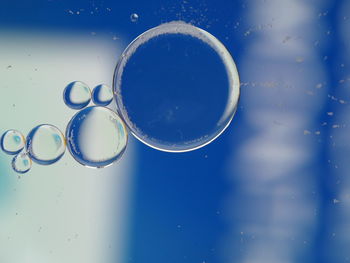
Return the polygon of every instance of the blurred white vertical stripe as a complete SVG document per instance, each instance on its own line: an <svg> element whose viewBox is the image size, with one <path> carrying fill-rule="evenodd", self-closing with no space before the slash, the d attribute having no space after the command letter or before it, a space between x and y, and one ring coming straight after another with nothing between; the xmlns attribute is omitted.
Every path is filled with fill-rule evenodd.
<svg viewBox="0 0 350 263"><path fill-rule="evenodd" d="M3 190L8 190L7 202L0 207L0 262L23 263L75 263L80 262L89 263L122 262L122 256L127 218L127 203L131 178L132 147L129 146L125 155L117 164L105 169L95 170L83 167L76 163L67 151L64 157L57 163L49 167L34 165L31 171L20 179L10 169L10 158L3 156L1 165L7 172L0 175L10 178ZM90 32L68 33L29 32L28 31L1 31L0 52L0 90L1 132L10 128L18 129L25 134L36 125L42 123L48 123L58 126L64 133L66 125L75 112L64 105L61 92L70 81L79 80L87 83L92 87L103 82L111 86L114 67L122 50L123 44L105 35Z"/></svg>
<svg viewBox="0 0 350 263"><path fill-rule="evenodd" d="M320 37L319 32L310 30L316 27L317 7L323 5L325 1L310 4L306 1L284 0L268 0L264 1L255 1L247 5L247 30L244 37L251 38L251 45L247 46L241 59L240 68L242 83L241 111L244 127L239 128L248 134L235 150L230 163L231 168L230 177L235 186L225 203L230 215L231 230L224 241L224 262L261 263L279 263L300 262L311 258L312 245L317 225L317 159L316 155L319 149L315 133L318 127L317 118L320 109L326 101L327 90L322 84L327 80L314 41Z"/></svg>

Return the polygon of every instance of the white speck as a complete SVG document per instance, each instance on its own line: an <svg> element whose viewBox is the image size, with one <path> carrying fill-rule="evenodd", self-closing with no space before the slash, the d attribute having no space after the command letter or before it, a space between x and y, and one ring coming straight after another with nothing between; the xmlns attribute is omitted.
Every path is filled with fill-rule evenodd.
<svg viewBox="0 0 350 263"><path fill-rule="evenodd" d="M131 22L137 22L139 18L138 14L134 13L130 15L130 18Z"/></svg>

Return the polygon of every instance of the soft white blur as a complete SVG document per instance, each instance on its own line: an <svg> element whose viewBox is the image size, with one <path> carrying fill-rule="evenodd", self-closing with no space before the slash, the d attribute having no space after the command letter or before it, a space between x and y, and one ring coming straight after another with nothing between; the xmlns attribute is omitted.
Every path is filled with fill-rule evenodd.
<svg viewBox="0 0 350 263"><path fill-rule="evenodd" d="M59 162L49 167L34 164L31 171L20 178L10 168L10 157L0 154L1 163L0 180L0 262L23 263L80 263L122 262L125 239L123 229L126 229L127 205L131 171L132 149L129 145L125 155L117 164L102 170L95 170L84 167L75 162L68 152ZM41 123L53 124L65 132L65 127L75 112L65 106L62 96L63 88L71 81L79 80L89 84L91 88L100 83L111 85L114 67L124 44L109 37L98 33L31 32L14 30L1 32L0 51L0 85L1 91L0 102L1 122L0 126L1 132L11 128L18 129L26 135L32 128Z"/></svg>
<svg viewBox="0 0 350 263"><path fill-rule="evenodd" d="M307 1L285 0L253 1L248 7L245 37L250 37L251 41L241 58L240 72L242 77L242 91L241 104L244 127L240 128L250 134L239 146L230 160L230 177L236 187L232 189L232 195L226 198L226 208L231 216L227 219L231 224L231 230L223 241L224 251L224 262L261 263L277 263L300 262L301 258L306 261L310 256L317 226L317 214L318 204L316 184L318 172L315 165L318 148L317 139L310 139L310 136L317 136L317 130L312 130L317 124L317 117L327 98L327 88L322 84L327 81L321 59L314 42L322 33L311 29L317 28L315 18L318 14L316 10L326 2L311 3Z"/></svg>

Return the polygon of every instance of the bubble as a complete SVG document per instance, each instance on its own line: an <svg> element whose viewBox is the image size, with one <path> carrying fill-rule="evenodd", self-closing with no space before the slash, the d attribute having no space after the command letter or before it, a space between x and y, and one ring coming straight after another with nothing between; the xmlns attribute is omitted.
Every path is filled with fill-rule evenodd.
<svg viewBox="0 0 350 263"><path fill-rule="evenodd" d="M29 157L35 162L42 165L49 165L54 163L58 161L62 157L64 153L66 148L66 144L65 139L61 131L56 127L52 125L46 124L42 124L37 126L31 130L27 137L26 148L28 152Z"/></svg>
<svg viewBox="0 0 350 263"><path fill-rule="evenodd" d="M102 84L95 87L92 93L92 99L95 105L100 106L105 106L109 105L112 101L113 99L113 95L112 90L109 86Z"/></svg>
<svg viewBox="0 0 350 263"><path fill-rule="evenodd" d="M85 166L99 168L106 167L119 159L125 151L128 137L125 125L116 113L107 108L98 106L91 106L80 111L72 118L67 127L66 131L67 145L70 152L77 162Z"/></svg>
<svg viewBox="0 0 350 263"><path fill-rule="evenodd" d="M224 46L213 36L200 28L181 22L170 22L151 29L137 37L126 49L118 62L114 75L113 89L119 113L132 133L139 140L149 146L159 150L171 152L181 152L195 150L211 142L221 134L231 122L236 110L240 91L239 76L234 62L231 56Z"/></svg>
<svg viewBox="0 0 350 263"><path fill-rule="evenodd" d="M5 153L13 155L18 153L23 149L25 145L25 141L24 137L19 131L15 130L7 130L2 136L0 142L1 140L1 147L2 149Z"/></svg>
<svg viewBox="0 0 350 263"><path fill-rule="evenodd" d="M81 109L85 107L90 103L91 97L91 92L89 87L84 83L79 81L75 81L67 85L64 91L63 97L65 102L67 106L73 109Z"/></svg>
<svg viewBox="0 0 350 263"><path fill-rule="evenodd" d="M130 20L133 22L137 22L139 18L138 14L134 13L130 15Z"/></svg>
<svg viewBox="0 0 350 263"><path fill-rule="evenodd" d="M12 167L15 172L23 174L27 172L31 169L32 163L32 161L29 156L25 151L23 151L21 152L13 158L12 163Z"/></svg>

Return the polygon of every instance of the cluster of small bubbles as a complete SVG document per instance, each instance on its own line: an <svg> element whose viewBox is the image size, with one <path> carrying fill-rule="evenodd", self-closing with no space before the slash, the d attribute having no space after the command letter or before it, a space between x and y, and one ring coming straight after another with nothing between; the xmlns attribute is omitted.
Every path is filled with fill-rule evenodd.
<svg viewBox="0 0 350 263"><path fill-rule="evenodd" d="M64 100L67 106L73 109L81 109L85 107L90 103L91 97L91 91L89 87L84 83L82 82L76 81L67 85L64 91Z"/></svg>
<svg viewBox="0 0 350 263"><path fill-rule="evenodd" d="M10 154L12 155L17 154L23 149L25 145L25 141L24 137L19 131L15 130L8 130L2 135L1 140L1 148L5 153Z"/></svg>
<svg viewBox="0 0 350 263"><path fill-rule="evenodd" d="M137 13L134 13L130 15L130 18L131 22L135 22L134 23L138 21L139 17Z"/></svg>
<svg viewBox="0 0 350 263"><path fill-rule="evenodd" d="M30 131L26 139L26 147L28 154L33 161L39 164L44 165L49 165L54 163L58 161L62 157L65 152L66 146L65 139L61 131L56 127L52 125L47 124L43 124L37 126Z"/></svg>
<svg viewBox="0 0 350 263"><path fill-rule="evenodd" d="M32 161L28 154L24 151L21 152L13 158L12 163L12 167L15 172L23 174L27 172L31 169L32 163Z"/></svg>
<svg viewBox="0 0 350 263"><path fill-rule="evenodd" d="M93 103L98 106L105 106L109 105L112 101L113 100L113 96L112 89L108 86L104 84L102 84L97 86L93 89L92 96Z"/></svg>
<svg viewBox="0 0 350 263"><path fill-rule="evenodd" d="M50 165L61 159L67 147L73 158L82 165L94 168L102 168L110 165L120 159L126 149L128 138L127 126L139 140L156 149L171 152L180 152L193 150L208 144L222 133L230 123L236 111L239 95L239 80L237 70L233 60L227 50L216 38L205 31L188 24L180 22L173 22L154 28L139 36L123 53L115 72L114 93L120 117L117 113L106 107L113 101L113 91L108 85L100 84L92 90L84 82L74 81L67 85L63 93L64 102L70 108L79 110L71 119L67 125L65 135L55 126L48 124L42 124L33 128L26 137L16 130L8 130L1 136L1 148L5 153L15 155L12 161L12 168L19 173L25 173L30 170L33 162L42 165ZM183 67L202 66L219 67L222 71L210 75L211 69L207 67L204 75L200 70L194 78L191 70L179 77L175 74L172 62L177 62L178 72L187 72ZM153 52L157 52L161 60L157 61L159 68L154 67L150 62ZM138 22L139 16L134 12L130 17L132 22ZM200 127L199 122L211 115L210 120ZM215 89L215 96L210 91L216 82L220 82ZM208 92L197 92L202 90L205 85ZM95 105L87 107L92 99ZM169 77L175 78L169 84ZM203 51L207 59L203 61ZM156 78L158 85L153 85ZM189 61L194 64L187 66ZM161 81L158 77L163 74ZM175 60L169 62L167 58Z"/></svg>
<svg viewBox="0 0 350 263"><path fill-rule="evenodd" d="M42 124L31 130L26 139L24 137L19 131L13 130L9 130L4 133L1 138L1 147L4 152L11 155L15 155L12 161L12 167L15 172L23 174L29 171L32 165L32 161L42 165L47 165L52 164L60 159L64 154L66 146L65 139L61 131L55 126L47 124Z"/></svg>
<svg viewBox="0 0 350 263"><path fill-rule="evenodd" d="M117 161L123 154L126 148L128 137L126 128L123 122L115 112L105 107L97 106L91 106L80 111L74 116L69 123L66 130L67 146L73 158L81 164L88 167L99 168L105 167Z"/></svg>

